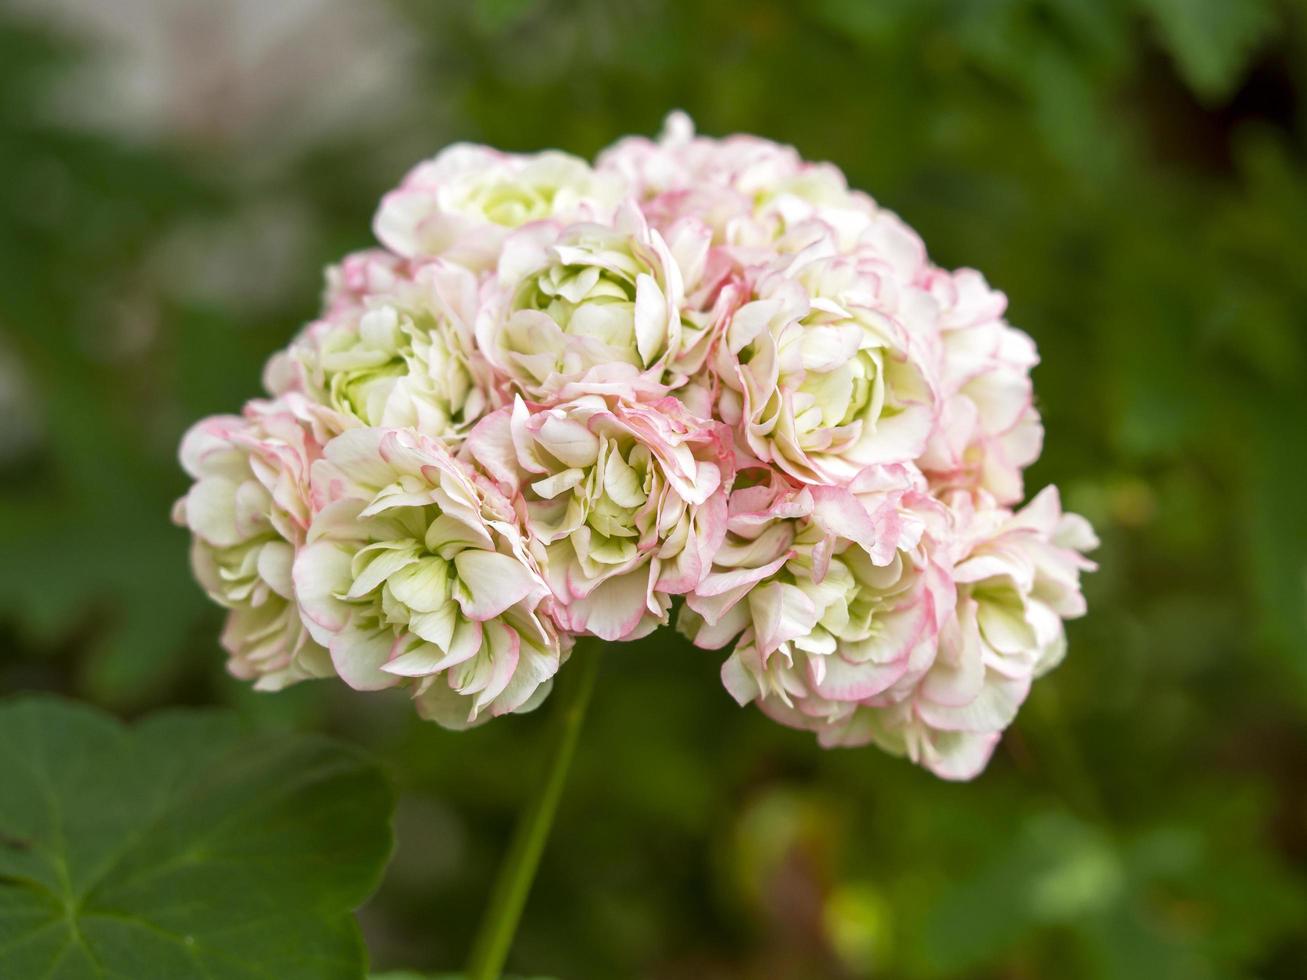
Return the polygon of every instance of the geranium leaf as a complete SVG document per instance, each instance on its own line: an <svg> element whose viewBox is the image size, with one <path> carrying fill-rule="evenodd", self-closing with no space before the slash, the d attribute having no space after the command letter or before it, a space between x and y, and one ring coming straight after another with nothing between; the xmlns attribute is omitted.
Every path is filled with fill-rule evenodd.
<svg viewBox="0 0 1307 980"><path fill-rule="evenodd" d="M1174 58L1183 77L1199 96L1212 101L1226 97L1240 77L1256 47L1275 29L1276 20L1272 4L1266 0L1241 0L1235 4L1227 0L1142 0L1142 5L1155 19L1164 44Z"/></svg>
<svg viewBox="0 0 1307 980"><path fill-rule="evenodd" d="M390 852L392 793L380 769L357 750L327 738L294 735L248 737L232 715L210 712L170 712L127 727L96 709L47 697L26 697L0 703L0 976L53 980L254 980L362 980L367 961L352 912L374 889Z"/></svg>

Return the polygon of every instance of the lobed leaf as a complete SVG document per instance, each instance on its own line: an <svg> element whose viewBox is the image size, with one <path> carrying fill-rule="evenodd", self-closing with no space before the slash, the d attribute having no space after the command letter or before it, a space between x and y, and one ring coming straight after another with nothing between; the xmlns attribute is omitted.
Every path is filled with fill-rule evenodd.
<svg viewBox="0 0 1307 980"><path fill-rule="evenodd" d="M352 912L374 890L391 849L391 790L381 770L358 751L329 739L294 735L249 737L231 714L170 711L129 728L96 709L47 697L22 697L0 706L0 976L49 980L361 980L367 960Z"/></svg>

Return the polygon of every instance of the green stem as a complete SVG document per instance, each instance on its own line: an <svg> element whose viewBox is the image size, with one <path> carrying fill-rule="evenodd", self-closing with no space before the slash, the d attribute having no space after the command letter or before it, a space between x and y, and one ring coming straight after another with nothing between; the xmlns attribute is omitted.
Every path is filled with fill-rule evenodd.
<svg viewBox="0 0 1307 980"><path fill-rule="evenodd" d="M598 640L583 640L572 655L568 669L561 672L552 698L554 709L552 743L545 771L530 801L521 815L508 851L501 866L490 901L483 915L466 970L466 980L498 980L509 952L559 803L597 675L603 644Z"/></svg>

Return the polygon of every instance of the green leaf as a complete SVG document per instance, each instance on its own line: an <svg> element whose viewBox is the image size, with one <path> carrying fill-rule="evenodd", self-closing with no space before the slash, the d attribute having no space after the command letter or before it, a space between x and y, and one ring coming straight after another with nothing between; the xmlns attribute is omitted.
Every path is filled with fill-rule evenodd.
<svg viewBox="0 0 1307 980"><path fill-rule="evenodd" d="M505 31L512 28L532 14L537 6L536 0L479 0L474 6L475 15L480 26L489 33L493 34Z"/></svg>
<svg viewBox="0 0 1307 980"><path fill-rule="evenodd" d="M1198 95L1208 99L1217 99L1228 94L1238 81L1249 57L1255 48L1276 25L1271 0L1141 0L1142 5L1152 14L1164 42L1185 79Z"/></svg>
<svg viewBox="0 0 1307 980"><path fill-rule="evenodd" d="M932 911L925 928L925 952L934 966L944 975L959 975L1010 948L1041 925L1073 923L1113 906L1122 889L1124 876L1120 857L1102 831L1058 810L1034 814L1013 834L1010 844L973 876L961 878Z"/></svg>
<svg viewBox="0 0 1307 980"><path fill-rule="evenodd" d="M361 980L366 957L352 913L375 888L390 851L392 792L378 767L353 748L324 738L293 735L246 737L233 715L209 712L169 712L128 728L96 709L42 696L0 702L0 976L16 978L154 980Z"/></svg>

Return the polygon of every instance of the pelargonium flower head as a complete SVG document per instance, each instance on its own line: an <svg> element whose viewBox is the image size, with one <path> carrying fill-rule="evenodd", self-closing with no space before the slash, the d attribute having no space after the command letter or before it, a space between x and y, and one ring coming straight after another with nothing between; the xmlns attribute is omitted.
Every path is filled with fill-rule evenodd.
<svg viewBox="0 0 1307 980"><path fill-rule="evenodd" d="M735 311L717 349L716 371L721 383L719 410L723 420L737 428L743 445L761 461L775 466L797 480L816 484L845 482L867 466L913 462L927 444L936 417L936 362L933 300L923 292L903 285L849 257L826 253L819 243L798 256L781 259L755 282L752 299Z"/></svg>
<svg viewBox="0 0 1307 980"><path fill-rule="evenodd" d="M1062 512L1056 488L1049 487L1015 515L984 494L953 493L948 496L957 554L951 574L957 589L956 611L941 634L938 654L927 672L866 703L832 739L841 744L859 744L872 739L890 751L905 754L946 778L968 779L981 772L1005 728L1012 722L1033 681L1061 661L1066 645L1063 621L1083 614L1086 608L1080 589L1080 573L1096 567L1082 553L1098 545L1091 527L1081 516Z"/></svg>
<svg viewBox="0 0 1307 980"><path fill-rule="evenodd" d="M514 229L538 220L554 219L568 223L587 220L606 221L625 192L624 183L611 174L598 174L583 160L554 150L536 154L506 154L484 146L457 143L411 170L398 188L385 196L373 222L375 235L389 250L408 258L441 256L475 270L489 269L496 263L505 237Z"/></svg>
<svg viewBox="0 0 1307 980"><path fill-rule="evenodd" d="M493 486L451 455L444 445L412 429L350 429L328 443L312 474L316 512L294 570L294 583L306 626L329 652L337 674L356 689L373 690L412 680L419 711L448 727L464 727L490 716L531 709L545 696L564 652L557 632L545 614L550 591L523 539L512 504Z"/></svg>
<svg viewBox="0 0 1307 980"><path fill-rule="evenodd" d="M1034 405L1030 371L1039 361L1033 340L1002 320L1007 297L989 287L980 273L966 269L953 273L933 269L929 285L940 304L942 363L940 421L919 463L938 488L983 489L1003 504L1011 504L1023 498L1022 470L1039 457L1044 430Z"/></svg>
<svg viewBox="0 0 1307 980"><path fill-rule="evenodd" d="M296 551L303 545L311 517L310 468L321 453L321 433L308 403L295 394L274 402L250 402L241 416L213 416L194 425L182 441L181 458L184 469L196 482L174 507L173 519L193 533L191 556L195 574L213 600L229 610L221 641L230 656L228 668L235 677L255 681L258 688L275 690L304 678L329 675L332 668L324 650L311 638L301 622L294 600L291 570Z"/></svg>
<svg viewBox="0 0 1307 980"><path fill-rule="evenodd" d="M251 403L242 416L205 420L187 437L182 458L196 482L175 513L193 534L196 575L230 612L225 638L233 672L268 688L331 672L360 690L406 685L423 715L455 728L538 704L577 637L635 640L667 622L678 596L677 628L702 648L728 649L721 677L730 694L829 746L875 743L951 779L979 773L1037 677L1064 655L1064 620L1084 611L1079 582L1094 533L1046 490L1020 511L1024 471L1043 447L1030 376L1038 358L1033 341L1005 321L1006 299L973 270L938 269L917 233L826 163L808 162L792 147L752 136L701 137L684 114L672 113L658 139L622 139L591 164L564 153L511 154L461 143L416 166L381 203L372 226L383 247L350 255L329 272L323 311L264 371L272 401Z"/></svg>
<svg viewBox="0 0 1307 980"><path fill-rule="evenodd" d="M462 267L438 259L411 265L374 251L353 257L330 274L326 313L298 337L267 382L276 390L298 390L331 413L337 431L356 426L411 426L433 436L457 436L492 406L496 396L488 365L475 350L471 329L478 309L478 285L474 275Z"/></svg>
<svg viewBox="0 0 1307 980"><path fill-rule="evenodd" d="M671 397L647 403L591 393L551 407L532 406L520 399L488 416L470 434L464 452L519 502L532 545L554 593L554 617L567 632L617 640L641 637L666 621L672 596L691 592L707 573L725 532L726 501L733 473L729 434L718 424L695 417Z"/></svg>
<svg viewBox="0 0 1307 980"><path fill-rule="evenodd" d="M739 637L721 673L725 686L742 705L755 700L765 712L782 723L819 732L839 731L865 699L875 697L930 666L943 617L952 606L952 583L926 547L928 528L940 521L939 508L925 496L920 477L905 467L872 467L860 474L847 488L795 486L774 474L770 482L734 491L731 497L727 536L709 574L687 600L678 625L699 646L716 649Z"/></svg>
<svg viewBox="0 0 1307 980"><path fill-rule="evenodd" d="M488 308L476 327L479 345L491 362L529 398L546 399L558 396L571 383L596 378L659 393L666 382L681 384L674 367L681 350L685 279L680 262L698 271L708 248L707 235L695 235L691 229L677 239L683 253L675 256L659 233L650 229L636 209L624 207L615 225L584 223L561 227L539 224L518 233L507 240L498 268L499 303Z"/></svg>

